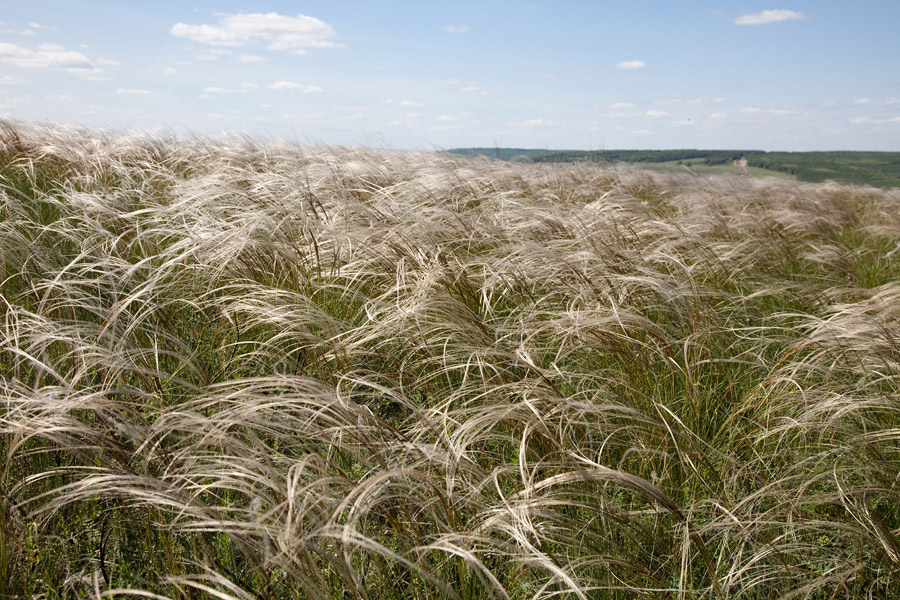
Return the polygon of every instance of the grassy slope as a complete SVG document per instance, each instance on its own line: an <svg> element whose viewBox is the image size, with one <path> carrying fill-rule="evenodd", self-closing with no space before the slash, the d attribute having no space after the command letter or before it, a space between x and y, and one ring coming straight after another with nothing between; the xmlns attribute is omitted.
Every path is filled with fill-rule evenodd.
<svg viewBox="0 0 900 600"><path fill-rule="evenodd" d="M688 172L705 176L738 176L743 175L743 170L730 164L726 165L715 165L711 166L704 164L702 159L671 161L656 163L645 162L640 164L641 168L653 170L658 170L675 173L683 173ZM774 177L786 180L797 180L796 176L790 174L757 167L747 166L747 175L754 178L765 177Z"/></svg>
<svg viewBox="0 0 900 600"><path fill-rule="evenodd" d="M900 598L900 369L900 193L767 179L707 178L601 165L534 165L355 149L118 137L6 121L0 124L0 538L0 597L66 596L131 587L170 597L267 598L633 598Z"/></svg>

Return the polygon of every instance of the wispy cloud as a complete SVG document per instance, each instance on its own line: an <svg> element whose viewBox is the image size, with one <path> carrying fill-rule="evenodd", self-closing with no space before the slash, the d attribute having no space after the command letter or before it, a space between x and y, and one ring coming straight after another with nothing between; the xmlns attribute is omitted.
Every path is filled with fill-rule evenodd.
<svg viewBox="0 0 900 600"><path fill-rule="evenodd" d="M97 59L97 63L102 65L111 66L121 66L121 62L115 60L107 59L99 58L101 59Z"/></svg>
<svg viewBox="0 0 900 600"><path fill-rule="evenodd" d="M866 97L862 97L854 100L854 104L867 105L893 105L900 104L900 98L894 97L890 97L878 99L874 99Z"/></svg>
<svg viewBox="0 0 900 600"><path fill-rule="evenodd" d="M807 19L803 13L784 9L778 9L776 10L765 10L759 13L744 15L735 19L733 23L737 25L762 25L780 22L791 21L801 21Z"/></svg>
<svg viewBox="0 0 900 600"><path fill-rule="evenodd" d="M551 126L555 123L550 120L545 120L541 118L537 118L535 119L531 119L521 122L522 126L530 127L547 126Z"/></svg>
<svg viewBox="0 0 900 600"><path fill-rule="evenodd" d="M102 76L103 70L98 68L71 68L66 70L71 74L81 79L89 81L107 81L111 78Z"/></svg>
<svg viewBox="0 0 900 600"><path fill-rule="evenodd" d="M170 68L167 68L162 71L162 75L167 76L171 76L176 74L177 70L172 67L168 67Z"/></svg>
<svg viewBox="0 0 900 600"><path fill-rule="evenodd" d="M183 23L176 23L169 32L173 35L186 38L196 42L217 46L241 46L258 41L267 42L266 49L296 54L308 54L308 48L326 48L339 46L332 39L337 35L332 27L319 19L301 14L294 17L273 13L263 13L240 14L220 14L218 23L214 24L191 25Z"/></svg>
<svg viewBox="0 0 900 600"><path fill-rule="evenodd" d="M212 61L217 60L223 56L231 55L232 51L222 48L216 48L208 50L196 54L194 58L199 61Z"/></svg>
<svg viewBox="0 0 900 600"><path fill-rule="evenodd" d="M469 85L460 90L464 93L479 95L487 95L487 92L478 87L474 85Z"/></svg>
<svg viewBox="0 0 900 600"><path fill-rule="evenodd" d="M266 62L266 58L258 55L247 54L243 54L238 57L238 61L244 63L259 63Z"/></svg>
<svg viewBox="0 0 900 600"><path fill-rule="evenodd" d="M424 103L411 100L405 100L397 101L393 99L386 99L381 102L382 104L396 106L406 108L421 108L425 106Z"/></svg>
<svg viewBox="0 0 900 600"><path fill-rule="evenodd" d="M56 67L70 69L92 69L93 65L89 59L79 52L67 50L62 46L55 44L42 44L38 46L36 51L9 43L0 42L0 61L13 64L18 67L31 68L39 68Z"/></svg>
<svg viewBox="0 0 900 600"><path fill-rule="evenodd" d="M850 122L856 125L876 125L887 124L896 125L900 124L900 116L891 118L881 119L866 117L858 117L850 119Z"/></svg>
<svg viewBox="0 0 900 600"><path fill-rule="evenodd" d="M471 27L464 25L448 25L443 28L444 31L451 33L465 33L471 30Z"/></svg>
<svg viewBox="0 0 900 600"><path fill-rule="evenodd" d="M634 70L643 68L647 66L645 62L640 60L633 60L631 61L626 61L620 62L616 64L616 68L619 69Z"/></svg>
<svg viewBox="0 0 900 600"><path fill-rule="evenodd" d="M287 81L279 81L265 87L274 90L282 90L299 91L303 93L315 93L322 92L322 88L315 86L307 86L293 82Z"/></svg>
<svg viewBox="0 0 900 600"><path fill-rule="evenodd" d="M722 103L728 101L723 97L719 97L711 99L704 97L690 97L686 98L668 98L656 100L654 103L658 105L678 105L697 106L712 103Z"/></svg>
<svg viewBox="0 0 900 600"><path fill-rule="evenodd" d="M793 111L787 109L771 108L745 107L740 109L740 113L747 115L761 115L778 116L776 117L791 115Z"/></svg>
<svg viewBox="0 0 900 600"><path fill-rule="evenodd" d="M115 92L116 94L133 95L150 95L154 92L144 89L136 89L118 88Z"/></svg>
<svg viewBox="0 0 900 600"><path fill-rule="evenodd" d="M645 115L654 118L659 118L667 116L669 112L658 110L653 109L646 111Z"/></svg>
<svg viewBox="0 0 900 600"><path fill-rule="evenodd" d="M11 35L27 36L31 36L36 35L34 31L30 29L0 29L0 34Z"/></svg>
<svg viewBox="0 0 900 600"><path fill-rule="evenodd" d="M247 89L233 89L214 86L210 87L206 87L202 89L202 92L206 94L227 94L242 93L246 93Z"/></svg>

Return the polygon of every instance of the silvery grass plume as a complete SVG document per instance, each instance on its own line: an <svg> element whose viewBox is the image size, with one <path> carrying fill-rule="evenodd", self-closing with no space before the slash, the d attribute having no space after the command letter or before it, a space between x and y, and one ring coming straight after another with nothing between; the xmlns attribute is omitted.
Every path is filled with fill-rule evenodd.
<svg viewBox="0 0 900 600"><path fill-rule="evenodd" d="M756 179L664 174L607 164L538 165L278 142L114 134L4 120L0 124L0 452L0 597L303 598L897 598L900 581L898 302L900 194L896 191Z"/></svg>

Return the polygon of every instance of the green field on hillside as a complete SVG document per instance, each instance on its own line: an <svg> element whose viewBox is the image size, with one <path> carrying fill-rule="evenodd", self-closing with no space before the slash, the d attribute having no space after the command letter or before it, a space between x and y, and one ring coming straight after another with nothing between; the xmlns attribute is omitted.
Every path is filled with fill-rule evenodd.
<svg viewBox="0 0 900 600"><path fill-rule="evenodd" d="M677 161L657 162L644 162L640 163L641 168L677 173L691 173L701 175L726 176L743 176L744 170L731 164L709 165L702 159L686 159ZM747 173L748 177L774 177L787 180L797 180L796 176L787 173L751 166L747 166Z"/></svg>
<svg viewBox="0 0 900 600"><path fill-rule="evenodd" d="M814 182L834 181L841 183L889 188L900 187L900 152L767 152L756 150L620 150L586 151L525 149L505 148L463 148L448 151L455 154L471 156L482 156L504 160L526 160L540 162L626 162L652 168L656 165L689 162L694 170L700 167L724 167L718 170L706 171L713 174L728 173L734 159L743 158L748 159L748 166L754 168L753 174L761 176L765 173L775 176L785 174L801 181Z"/></svg>

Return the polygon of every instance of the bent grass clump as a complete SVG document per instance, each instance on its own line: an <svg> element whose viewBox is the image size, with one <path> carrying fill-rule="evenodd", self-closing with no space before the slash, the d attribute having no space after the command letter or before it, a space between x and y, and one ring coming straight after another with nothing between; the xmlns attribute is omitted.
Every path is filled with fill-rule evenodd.
<svg viewBox="0 0 900 600"><path fill-rule="evenodd" d="M137 596L145 597L274 598L897 598L900 587L900 260L900 193L866 188L652 173L622 166L509 164L430 154L194 138L157 140L4 120L0 125L0 493L0 597Z"/></svg>

